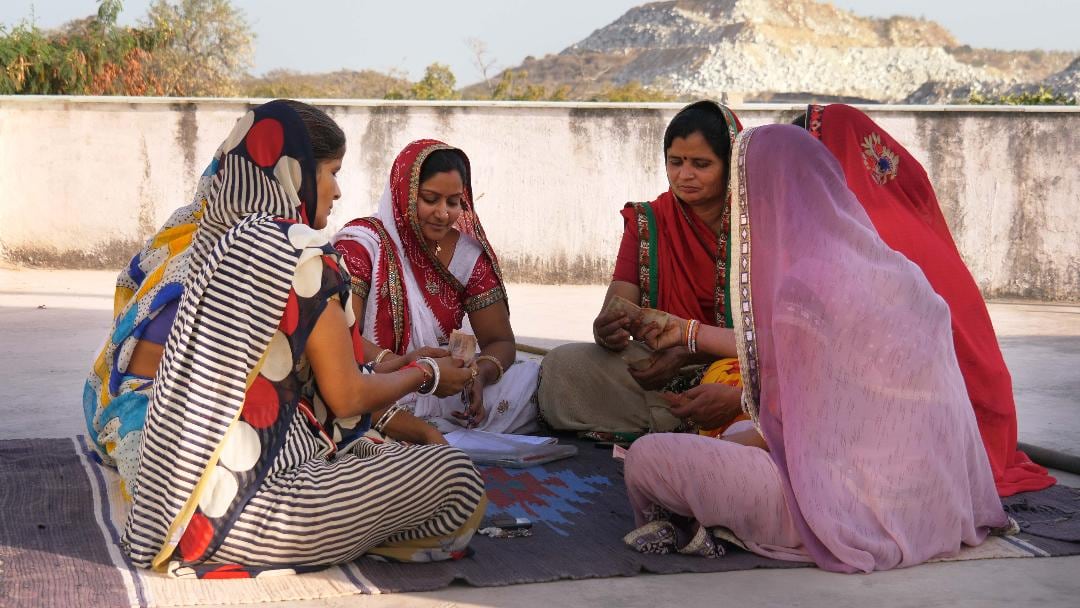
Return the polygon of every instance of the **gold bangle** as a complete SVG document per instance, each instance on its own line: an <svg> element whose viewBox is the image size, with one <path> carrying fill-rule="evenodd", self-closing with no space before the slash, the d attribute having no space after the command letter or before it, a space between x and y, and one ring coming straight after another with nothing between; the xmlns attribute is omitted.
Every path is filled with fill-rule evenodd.
<svg viewBox="0 0 1080 608"><path fill-rule="evenodd" d="M496 366L498 373L497 377L492 384L498 383L504 374L504 368L500 361L495 357L491 355L479 355L473 361L477 363L482 360L486 360L492 363Z"/></svg>
<svg viewBox="0 0 1080 608"><path fill-rule="evenodd" d="M373 362L374 366L380 364L384 358L393 352L389 349L383 349L375 358Z"/></svg>

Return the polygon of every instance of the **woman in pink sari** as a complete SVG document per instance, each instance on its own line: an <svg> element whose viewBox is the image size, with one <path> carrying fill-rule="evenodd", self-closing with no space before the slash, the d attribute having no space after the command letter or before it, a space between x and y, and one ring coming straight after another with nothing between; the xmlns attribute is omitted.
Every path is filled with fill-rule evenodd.
<svg viewBox="0 0 1080 608"><path fill-rule="evenodd" d="M992 529L1008 525L954 353L948 309L916 266L884 244L846 184L841 168L827 149L804 131L786 124L755 128L739 136L731 163L733 276L729 288L735 331L673 318L665 327L637 327L634 332L658 348L677 343L718 356L739 355L744 380L743 405L761 435L755 446L682 434L644 436L631 447L626 463L626 483L639 528L626 541L641 551L688 553L715 556L722 552L714 537L727 538L758 554L781 559L813 562L825 569L841 572L867 572L915 565L981 543Z"/></svg>

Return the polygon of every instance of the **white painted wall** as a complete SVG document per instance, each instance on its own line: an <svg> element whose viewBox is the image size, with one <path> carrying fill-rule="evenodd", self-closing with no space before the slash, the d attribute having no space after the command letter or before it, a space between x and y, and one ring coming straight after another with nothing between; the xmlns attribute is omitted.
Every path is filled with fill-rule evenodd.
<svg viewBox="0 0 1080 608"><path fill-rule="evenodd" d="M472 160L478 211L511 279L552 283L607 282L622 230L618 209L628 200L650 200L665 189L661 145L663 130L681 104L614 105L592 104L318 101L344 128L350 143L340 180L344 195L331 216L331 230L354 217L370 214L384 187L391 160L407 142L423 137L439 138L465 150ZM66 267L119 267L176 207L189 202L197 177L236 119L255 101L110 98L0 97L0 256L15 264ZM868 107L869 114L925 164L964 257L986 295L1030 297L1048 300L1080 300L1080 109L897 107ZM802 107L786 105L748 105L735 109L746 126L790 120Z"/></svg>

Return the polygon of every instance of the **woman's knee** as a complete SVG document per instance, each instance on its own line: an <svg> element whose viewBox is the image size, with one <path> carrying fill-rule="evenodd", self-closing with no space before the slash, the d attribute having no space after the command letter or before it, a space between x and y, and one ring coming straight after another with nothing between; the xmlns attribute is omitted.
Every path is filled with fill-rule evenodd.
<svg viewBox="0 0 1080 608"><path fill-rule="evenodd" d="M637 482L643 479L652 478L660 459L660 454L671 439L669 434L656 434L646 435L634 441L627 453L624 464L624 473L628 484Z"/></svg>

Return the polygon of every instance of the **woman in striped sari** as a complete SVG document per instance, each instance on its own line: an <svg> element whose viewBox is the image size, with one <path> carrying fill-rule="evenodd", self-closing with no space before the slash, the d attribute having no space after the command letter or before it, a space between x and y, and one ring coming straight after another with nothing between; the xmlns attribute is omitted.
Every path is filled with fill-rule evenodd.
<svg viewBox="0 0 1080 608"><path fill-rule="evenodd" d="M317 162L305 123L290 103L277 100L249 112L239 122L216 156L186 258L181 295L150 390L132 506L120 543L135 565L166 571L175 576L245 576L261 568L302 569L349 561L368 552L399 560L424 561L462 556L482 513L483 482L464 454L443 444L437 435L389 404L409 392L458 392L469 376L458 361L429 359L391 374L369 375L352 363L349 327L352 323L347 276L341 271L336 252L316 229L323 227L338 191L335 175L341 158ZM378 442L362 436L369 426L385 431L391 423L406 427L402 434L423 446ZM372 412L383 412L372 426Z"/></svg>

